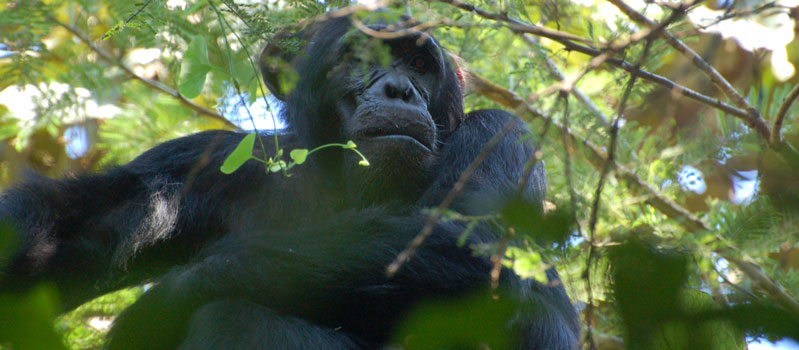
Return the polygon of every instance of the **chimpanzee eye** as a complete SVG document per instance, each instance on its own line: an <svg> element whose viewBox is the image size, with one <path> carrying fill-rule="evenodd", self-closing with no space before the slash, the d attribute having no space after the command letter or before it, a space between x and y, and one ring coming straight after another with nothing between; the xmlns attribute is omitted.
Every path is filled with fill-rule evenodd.
<svg viewBox="0 0 799 350"><path fill-rule="evenodd" d="M410 66L415 69L421 71L425 71L427 68L427 61L424 56L418 55L415 56L410 59Z"/></svg>

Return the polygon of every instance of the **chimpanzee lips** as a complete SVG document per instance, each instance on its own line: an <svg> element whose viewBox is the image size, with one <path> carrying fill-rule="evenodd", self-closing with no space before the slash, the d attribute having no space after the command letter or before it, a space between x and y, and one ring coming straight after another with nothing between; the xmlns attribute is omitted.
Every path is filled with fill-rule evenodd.
<svg viewBox="0 0 799 350"><path fill-rule="evenodd" d="M408 128L368 128L357 133L358 138L372 139L377 140L404 140L411 141L430 151L432 150L432 140L422 132Z"/></svg>

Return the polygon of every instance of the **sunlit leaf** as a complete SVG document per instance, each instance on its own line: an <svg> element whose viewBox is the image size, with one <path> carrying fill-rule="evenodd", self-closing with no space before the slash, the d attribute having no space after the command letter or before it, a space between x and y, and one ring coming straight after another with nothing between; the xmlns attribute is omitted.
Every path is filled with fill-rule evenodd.
<svg viewBox="0 0 799 350"><path fill-rule="evenodd" d="M297 164L303 164L305 161L308 154L308 150L306 149L295 149L290 152L290 156L293 161Z"/></svg>
<svg viewBox="0 0 799 350"><path fill-rule="evenodd" d="M188 98L192 98L196 97L201 93L206 80L207 73L211 70L211 65L208 58L208 50L205 37L198 35L193 38L186 52L181 63L181 71L178 90L181 95Z"/></svg>
<svg viewBox="0 0 799 350"><path fill-rule="evenodd" d="M254 145L256 134L254 133L250 133L242 139L233 151L225 160L220 169L224 174L230 174L234 172L248 160L252 158L252 150Z"/></svg>

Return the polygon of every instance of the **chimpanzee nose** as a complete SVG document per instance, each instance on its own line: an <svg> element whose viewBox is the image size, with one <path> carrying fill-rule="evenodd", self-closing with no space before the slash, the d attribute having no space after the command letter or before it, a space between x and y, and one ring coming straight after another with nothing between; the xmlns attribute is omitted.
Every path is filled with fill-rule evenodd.
<svg viewBox="0 0 799 350"><path fill-rule="evenodd" d="M410 82L406 77L396 76L389 76L391 77L386 77L383 83L383 91L386 97L390 99L399 99L405 102L410 102L413 96L413 90L412 86Z"/></svg>

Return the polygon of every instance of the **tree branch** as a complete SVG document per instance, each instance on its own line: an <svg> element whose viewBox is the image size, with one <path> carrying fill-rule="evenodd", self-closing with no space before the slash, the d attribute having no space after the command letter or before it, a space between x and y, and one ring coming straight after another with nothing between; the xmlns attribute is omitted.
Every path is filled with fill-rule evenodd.
<svg viewBox="0 0 799 350"><path fill-rule="evenodd" d="M676 83L662 76L639 69L632 64L622 59L610 57L604 62L618 67L630 73L636 73L638 77L652 82L662 86L671 91L682 95L703 104L720 110L724 112L745 120L750 117L747 111L723 102L716 98L710 97ZM507 23L513 23L513 27L508 27L517 34L521 32L533 34L534 30L526 27L533 27L509 18L506 16L491 13L480 9L472 5L464 4L456 0L439 0L440 2L447 3L459 8L470 11L483 18L501 21ZM594 57L600 56L604 53L597 49L574 42L559 35L541 35L559 43L564 46L565 49L582 53ZM586 42L586 39L581 39L580 42ZM525 28L529 30L517 30Z"/></svg>
<svg viewBox="0 0 799 350"><path fill-rule="evenodd" d="M788 293L785 288L771 279L759 266L752 262L737 258L723 255L724 258L732 263L760 287L771 297L788 310L796 315L799 315L799 301Z"/></svg>
<svg viewBox="0 0 799 350"><path fill-rule="evenodd" d="M618 177L626 181L636 193L643 193L649 197L647 203L658 209L669 217L681 223L687 230L695 232L709 229L704 223L688 211L664 196L643 181L633 172L614 160L610 165ZM515 93L500 86L468 70L470 85L474 92L515 111L517 114L530 116L544 119L548 118L531 106L522 98ZM551 121L557 128L568 135L573 144L583 144L589 153L588 161L599 170L608 159L606 152L598 146L565 128L559 123Z"/></svg>
<svg viewBox="0 0 799 350"><path fill-rule="evenodd" d="M439 219L450 206L456 197L463 189L470 178L491 152L511 129L514 125L513 121L508 121L500 132L495 135L484 145L482 150L463 172L459 175L458 179L446 196L442 202L427 219L425 225L419 234L409 243L408 247L399 253L393 262L386 267L386 276L393 277L406 261L407 263L414 254L416 250L423 244L425 240L431 236L434 228Z"/></svg>
<svg viewBox="0 0 799 350"><path fill-rule="evenodd" d="M112 64L117 66L127 73L131 77L144 83L154 89L165 94L169 95L178 100L185 106L199 114L221 122L225 125L232 128L239 128L227 119L215 112L199 105L181 95L175 90L158 81L143 77L137 74L131 69L106 51L95 44L76 28L53 18L49 18L52 22L64 28L75 36L103 59Z"/></svg>
<svg viewBox="0 0 799 350"><path fill-rule="evenodd" d="M609 118L592 102L588 96L575 86L571 89L570 93L590 112L595 116L600 125L607 127L609 124ZM564 80L566 77L557 66L553 59L548 54L543 53L545 57L544 61L547 69L554 78L558 80ZM540 45L537 39L527 34L522 34L521 37L530 47L537 47Z"/></svg>
<svg viewBox="0 0 799 350"><path fill-rule="evenodd" d="M631 170L623 166L614 160L610 162L606 153L597 146L554 121L548 121L555 126L570 138L573 143L581 143L589 153L587 159L596 169L601 169L606 162L614 170L616 177L622 180L634 194L647 196L646 203L682 225L687 231L692 232L711 231L710 227L683 207L661 194L640 178ZM718 254L732 263L770 296L787 310L799 316L799 301L782 286L765 274L753 263L744 261L735 257L729 248L715 249ZM515 93L504 88L472 72L467 72L474 92L479 94L515 111L521 115L536 118L548 118L531 106Z"/></svg>
<svg viewBox="0 0 799 350"><path fill-rule="evenodd" d="M773 127L772 144L778 144L783 142L781 133L781 129L785 118L789 109L793 103L799 96L799 84L796 84L791 90L781 105L776 116Z"/></svg>
<svg viewBox="0 0 799 350"><path fill-rule="evenodd" d="M664 40L668 43L676 50L687 56L696 67L707 75L713 83L739 107L746 110L747 114L741 117L769 143L771 139L771 131L769 127L762 118L759 111L750 105L724 77L694 51L665 29L658 32ZM621 0L607 0L618 8L633 21L643 24L650 30L656 28L657 24L640 13L625 3Z"/></svg>
<svg viewBox="0 0 799 350"><path fill-rule="evenodd" d="M572 42L576 41L586 43L593 43L588 39L572 34L559 31L543 27L527 24L517 21L511 18L506 14L491 13L475 6L458 0L435 0L440 2L449 4L463 10L477 14L478 16L500 22L504 22L508 28L516 32L526 33L549 38L558 41L564 40Z"/></svg>

